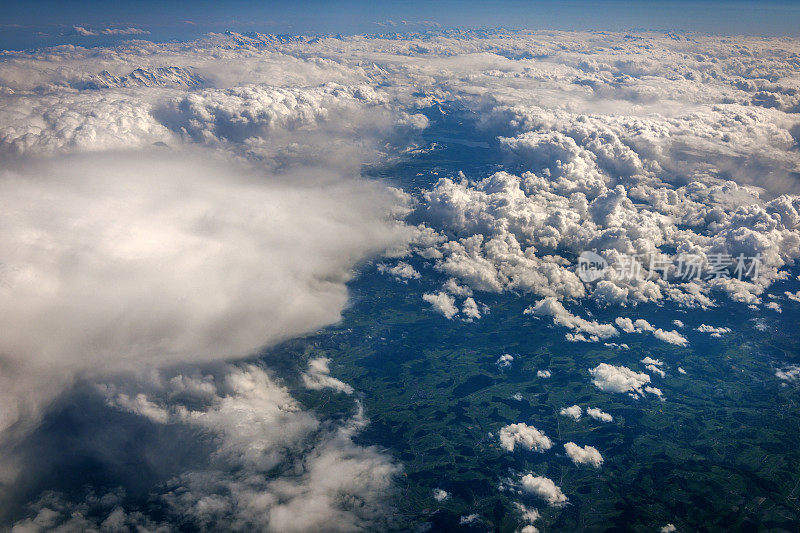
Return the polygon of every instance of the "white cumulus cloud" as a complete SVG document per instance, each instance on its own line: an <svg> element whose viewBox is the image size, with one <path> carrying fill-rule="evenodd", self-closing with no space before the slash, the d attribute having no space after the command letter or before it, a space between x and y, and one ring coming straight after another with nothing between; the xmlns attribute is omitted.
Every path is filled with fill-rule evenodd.
<svg viewBox="0 0 800 533"><path fill-rule="evenodd" d="M596 448L588 445L581 447L573 442L567 442L564 446L566 453L576 465L589 464L597 468L601 466L603 462L603 458Z"/></svg>
<svg viewBox="0 0 800 533"><path fill-rule="evenodd" d="M318 390L326 388L330 388L346 394L353 394L353 388L349 385L331 376L329 367L330 359L325 357L320 357L309 360L308 369L302 376L305 386L310 389Z"/></svg>
<svg viewBox="0 0 800 533"><path fill-rule="evenodd" d="M649 375L642 373L638 373L624 366L619 366L602 363L589 371L592 377L594 385L603 391L620 393L629 392L636 392L641 393L642 388L645 384L650 383L651 379Z"/></svg>
<svg viewBox="0 0 800 533"><path fill-rule="evenodd" d="M441 291L437 293L427 293L423 295L422 299L432 305L432 307L443 315L448 319L452 319L457 315L459 311L455 304L455 299L447 293Z"/></svg>
<svg viewBox="0 0 800 533"><path fill-rule="evenodd" d="M613 416L610 414L605 412L598 408L587 408L586 411L588 416L594 419L599 421L608 423L609 422L613 422Z"/></svg>
<svg viewBox="0 0 800 533"><path fill-rule="evenodd" d="M517 446L530 451L544 452L552 447L552 441L542 432L536 428L523 423L518 423L505 426L500 430L499 437L501 447L507 451L513 452Z"/></svg>
<svg viewBox="0 0 800 533"><path fill-rule="evenodd" d="M522 488L527 492L537 496L547 502L550 506L559 507L565 505L568 499L561 489L551 479L541 476L535 476L531 474L525 474L521 480Z"/></svg>

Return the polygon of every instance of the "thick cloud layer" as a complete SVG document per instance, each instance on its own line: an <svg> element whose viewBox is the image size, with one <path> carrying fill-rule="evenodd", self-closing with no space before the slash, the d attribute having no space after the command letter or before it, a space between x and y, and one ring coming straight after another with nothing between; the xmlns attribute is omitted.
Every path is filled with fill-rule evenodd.
<svg viewBox="0 0 800 533"><path fill-rule="evenodd" d="M34 162L5 169L0 177L0 254L3 258L0 297L0 351L3 369L0 390L1 429L21 430L35 420L41 406L78 377L94 377L123 370L242 357L263 346L336 321L347 300L346 284L356 263L404 240L404 231L393 219L394 208L403 203L393 192L375 185L311 167L277 179L223 160L210 159L194 152L172 153L141 152L65 157Z"/></svg>
<svg viewBox="0 0 800 533"><path fill-rule="evenodd" d="M138 41L106 49L59 47L36 53L8 53L0 64L0 276L0 447L0 500L14 495L26 441L48 404L77 380L107 380L111 374L146 375L155 368L248 357L262 347L336 322L347 301L346 284L360 262L402 245L409 237L399 220L405 213L406 195L387 186L358 178L361 165L397 156L412 145L411 136L427 125L424 116L407 112L372 85L362 68L319 58L306 59L213 36L199 43L159 45ZM247 390L217 389L218 402L183 419L171 399L137 392L135 384L113 398L113 405L140 414L155 424L191 424L216 435L223 441L214 471L191 473L178 482L183 496L169 502L176 516L221 528L326 529L360 529L380 513L379 495L388 493L394 467L380 453L353 445L348 437L365 421L357 417L338 429L329 429L253 368L230 375L241 383L253 381ZM327 359L316 358L302 378L309 389L353 393L352 387L330 375ZM70 506L52 505L26 526L89 528L75 520ZM224 410L251 414L252 432L223 425ZM108 516L108 527L118 524L153 526L121 508ZM267 480L264 476L279 467L297 471L291 478ZM366 504L352 512L340 509L341 495ZM240 456L258 449L267 457L254 462Z"/></svg>

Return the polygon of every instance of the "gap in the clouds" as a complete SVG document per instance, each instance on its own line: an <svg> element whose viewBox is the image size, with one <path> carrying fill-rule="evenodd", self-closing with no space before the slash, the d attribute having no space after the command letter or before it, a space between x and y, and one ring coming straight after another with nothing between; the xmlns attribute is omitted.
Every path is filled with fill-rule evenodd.
<svg viewBox="0 0 800 533"><path fill-rule="evenodd" d="M502 168L506 156L494 136L488 135L479 126L480 116L458 102L441 102L419 111L429 120L429 125L420 133L421 145L416 151L395 164L368 166L362 170L362 175L383 179L392 179L408 193L417 196L423 191L428 189L441 178L459 179L459 172L463 172L466 178L473 180L481 179Z"/></svg>

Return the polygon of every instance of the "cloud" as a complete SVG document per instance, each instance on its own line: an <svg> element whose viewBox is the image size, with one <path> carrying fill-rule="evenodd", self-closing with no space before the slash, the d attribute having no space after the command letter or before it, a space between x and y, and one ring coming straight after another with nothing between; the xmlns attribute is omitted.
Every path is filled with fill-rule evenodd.
<svg viewBox="0 0 800 533"><path fill-rule="evenodd" d="M537 370L537 377L542 378L550 378L552 374L550 370Z"/></svg>
<svg viewBox="0 0 800 533"><path fill-rule="evenodd" d="M368 85L352 85L327 84L317 87L301 87L245 86L222 89L212 88L181 95L154 107L153 117L184 140L236 153L278 168L299 162L305 165L322 164L357 172L362 164L384 160L385 144L394 145L397 150L403 149L409 135L426 127L427 119L421 115L408 115L387 104L383 95Z"/></svg>
<svg viewBox="0 0 800 533"><path fill-rule="evenodd" d="M626 317L617 317L615 320L616 325L626 333L649 333L661 340L675 345L684 346L688 346L688 340L682 335L675 330L667 331L653 327L650 323L643 319L638 319L634 321Z"/></svg>
<svg viewBox="0 0 800 533"><path fill-rule="evenodd" d="M450 498L450 494L446 491L442 489L436 487L433 491L433 495L434 499L438 502L441 502L446 500Z"/></svg>
<svg viewBox="0 0 800 533"><path fill-rule="evenodd" d="M330 359L325 357L320 357L309 360L307 372L302 375L303 382L308 389L319 390L329 388L347 394L353 394L353 388L349 385L331 376L329 366Z"/></svg>
<svg viewBox="0 0 800 533"><path fill-rule="evenodd" d="M650 393L659 397L663 397L663 392L658 388L650 386L645 386L644 388L645 392L646 392Z"/></svg>
<svg viewBox="0 0 800 533"><path fill-rule="evenodd" d="M151 33L149 31L134 27L118 28L105 28L101 30L92 30L82 26L73 26L74 35L84 36L113 35L147 35Z"/></svg>
<svg viewBox="0 0 800 533"><path fill-rule="evenodd" d="M711 337L719 338L723 335L732 331L730 328L724 327L716 327L704 324L702 324L695 329L696 331L704 333L709 333Z"/></svg>
<svg viewBox="0 0 800 533"><path fill-rule="evenodd" d="M714 241L668 228L673 208L659 212L641 210L632 203L625 186L619 185L598 195L596 189L604 186L605 179L599 176L592 185L581 182L566 188L566 183L527 173L519 177L499 172L478 182L440 180L426 196L422 215L436 231L460 236L439 246L434 254L430 245L419 251L435 259L438 269L479 291L500 292L519 289L558 299L588 297L603 305L623 305L668 299L687 306L712 306L709 291L719 289L737 301L756 301L764 286L777 278L777 270L760 270L757 280L724 279L680 281L675 278L682 254L695 253L706 270L713 258L720 254L766 257L767 249L762 245L770 238L781 239L782 259L774 255L766 262L773 266L789 264L796 256L787 246L799 239L795 218L785 217L787 224L769 236L764 234L743 236L754 227L743 218L730 220L729 227ZM566 256L600 248L613 265L605 278L593 285L584 286L576 279ZM698 198L675 198L676 206L709 209L702 203L710 198L723 198L723 192L734 189L728 198L741 200L748 194L757 205L760 201L750 190L728 185L714 185L691 193ZM642 276L626 277L621 266L624 258L638 256L636 266ZM793 214L796 210L793 201L775 199L765 208ZM655 335L668 342L684 343L674 332L654 331ZM666 256L667 275L659 275L652 265ZM670 245L679 249L680 254L665 256L658 247ZM580 206L565 196L577 191L586 199ZM561 255L531 253L537 248L556 249ZM644 183L636 192L636 199L647 197ZM596 226L579 225L588 216L593 219ZM537 134L537 150L541 145L544 134ZM754 244L760 238L761 242L755 249L744 241ZM554 183L561 183L565 188L559 191ZM549 133L546 143L556 142ZM678 242L677 235L686 240Z"/></svg>
<svg viewBox="0 0 800 533"><path fill-rule="evenodd" d="M587 408L586 411L587 415L596 420L607 423L613 422L613 416L605 412L598 408Z"/></svg>
<svg viewBox="0 0 800 533"><path fill-rule="evenodd" d="M559 413L563 416L567 416L572 418L575 420L579 420L582 415L582 408L577 405L572 405L574 406L562 408Z"/></svg>
<svg viewBox="0 0 800 533"><path fill-rule="evenodd" d="M114 398L109 400L109 404L124 410L141 416L155 423L164 424L168 422L170 418L170 413L164 408L154 403L144 393L139 393L134 396L130 396L124 393L120 393Z"/></svg>
<svg viewBox="0 0 800 533"><path fill-rule="evenodd" d="M713 66L695 56L686 59L680 44L662 36L642 35L636 45L623 34L606 34L600 47L597 36L581 33L560 33L560 46L532 32L507 32L434 39L411 37L400 39L353 37L283 40L267 35L216 34L192 43L129 44L104 63L117 73L164 68L164 56L177 68L190 69L209 84L189 94L181 91L144 98L106 91L107 106L96 106L97 95L63 94L51 88L86 76L93 65L90 51L54 51L60 62L57 70L37 56L20 52L0 72L0 80L14 92L3 117L5 149L19 151L65 149L50 137L54 128L83 149L141 143L195 142L278 166L319 160L343 166L385 155L385 140L392 146L426 125L426 118L412 110L439 101L452 101L481 114L480 126L507 152L507 169L474 181L445 178L423 193L418 212L425 228L440 241L419 246L416 251L465 289L487 292L522 291L544 298L583 299L602 305L628 306L667 299L680 305L710 307L722 293L739 302L756 303L763 292L800 253L797 138L792 115L800 103L791 79L786 48L747 41L759 54L744 61L716 38L697 38L691 46L719 59ZM715 279L681 280L676 275L679 253L694 253L707 268L717 254L762 254L758 280ZM573 258L583 250L596 249L613 262L607 279L584 285L576 275ZM624 255L638 255L645 278L624 279L618 260ZM667 277L657 276L650 263L661 256L668 259ZM684 343L673 331L652 332L667 342ZM45 98L23 95L22 88L47 88ZM764 80L752 72L781 72L781 81ZM127 116L142 118L130 132L126 131ZM571 341L591 340L591 335L573 331ZM468 306L469 319L479 319L474 307ZM538 50L547 60L534 59L530 51ZM414 55L414 68L401 67ZM604 45L614 42L613 55Z"/></svg>
<svg viewBox="0 0 800 533"><path fill-rule="evenodd" d="M418 279L422 276L412 266L400 260L394 267L388 267L387 265L383 264L378 265L378 271L382 273L387 273L393 276L397 279L403 281L411 279Z"/></svg>
<svg viewBox="0 0 800 533"><path fill-rule="evenodd" d="M223 89L202 87L212 75L193 67L158 66L148 69L138 68L125 75L115 76L106 71L89 75L82 71L60 82L71 86L61 91L47 91L41 96L33 96L24 91L0 99L0 155L20 155L139 149L158 143L169 145L195 144L258 162L259 166L278 171L294 165L336 168L344 172L357 173L361 164L385 161L389 156L387 150L403 151L412 141L413 134L428 125L421 115L407 115L385 102L385 98L366 85L346 86L334 84L317 87L246 86ZM118 88L140 88L134 93Z"/></svg>
<svg viewBox="0 0 800 533"><path fill-rule="evenodd" d="M477 303L472 297L468 297L464 300L461 312L463 313L466 318L465 320L470 321L480 319L482 315Z"/></svg>
<svg viewBox="0 0 800 533"><path fill-rule="evenodd" d="M534 427L523 423L516 423L504 427L500 430L499 439L502 448L512 453L517 446L530 451L543 452L552 447L552 442L545 434Z"/></svg>
<svg viewBox="0 0 800 533"><path fill-rule="evenodd" d="M603 458L596 448L588 445L581 447L572 442L567 442L564 446L566 453L576 465L589 464L598 469L603 463Z"/></svg>
<svg viewBox="0 0 800 533"><path fill-rule="evenodd" d="M647 356L640 361L647 366L645 368L653 374L656 374L663 378L667 375L661 367L663 366L663 362L659 360Z"/></svg>
<svg viewBox="0 0 800 533"><path fill-rule="evenodd" d="M76 502L66 499L61 495L51 493L29 506L36 515L18 522L13 526L14 533L22 533L48 531L96 531L102 528L109 530L134 530L157 531L166 525L153 521L137 511L127 511L118 505L123 495L116 491L110 491L100 496L91 493L84 501ZM104 513L101 523L89 517L99 510Z"/></svg>
<svg viewBox="0 0 800 533"><path fill-rule="evenodd" d="M665 331L659 328L658 328L653 331L653 335L660 340L672 344L685 347L689 344L688 339L679 333L675 331Z"/></svg>
<svg viewBox="0 0 800 533"><path fill-rule="evenodd" d="M457 315L459 311L455 304L455 299L447 293L441 291L437 293L425 293L422 298L433 306L434 309L438 311L448 319L452 319Z"/></svg>
<svg viewBox="0 0 800 533"><path fill-rule="evenodd" d="M151 32L139 28L131 27L125 28L106 28L99 32L103 35L147 35Z"/></svg>
<svg viewBox="0 0 800 533"><path fill-rule="evenodd" d="M504 354L500 356L496 362L497 366L501 368L505 368L511 365L514 359L510 354Z"/></svg>
<svg viewBox="0 0 800 533"><path fill-rule="evenodd" d="M568 328L580 333L585 333L589 335L590 340L595 340L604 339L618 335L618 331L612 326L608 324L601 324L595 321L590 321L574 315L567 310L562 303L551 296L540 301L532 307L527 308L524 312L535 316L548 316L552 317L555 324Z"/></svg>
<svg viewBox="0 0 800 533"><path fill-rule="evenodd" d="M258 349L336 322L348 299L347 284L359 264L388 250L405 248L410 232L399 220L408 212L405 193L359 177L362 164L388 161L413 144L411 137L428 123L422 115L406 113L373 84L359 65L273 53L259 54L214 36L193 43L150 43L133 40L112 48L57 47L42 54L17 53L0 67L0 224L0 329L14 332L0 339L0 448L3 452L0 499L15 491L23 465L14 451L26 449L28 437L51 401L77 381L106 379L110 375L140 376L160 367L175 367L251 356ZM328 448L292 448L296 461L285 466L298 473L325 459L333 464L314 467L310 489L300 477L264 491L252 481L265 478L231 459L231 471L193 472L177 484L188 500L169 502L199 525L207 518L223 525L243 513L221 495L278 499L288 506L272 505L271 524L318 507L321 518L339 504L329 494L351 494L351 499L367 502L366 514L388 485L372 484L373 496L339 489L322 473L352 466L354 472L338 472L341 483L371 483L370 472L385 471L386 457L363 450L310 415L275 419L275 430L293 434L292 424L308 419L320 427L301 436ZM130 386L108 402L159 425L183 424L173 403ZM327 360L313 359L303 379L309 388L327 387L350 394L351 387L329 375ZM358 529L371 520L356 511L324 523L330 529ZM74 28L81 35L142 35L140 28ZM136 512L115 513L108 509L108 520L135 528ZM241 447L257 449L264 439L255 434L241 436ZM464 314L474 316L478 306L464 302ZM57 509L63 518L71 514L66 503ZM211 434L236 432L203 426ZM414 275L400 264L396 274ZM309 494L302 504L293 491ZM319 528L307 520L295 527ZM268 502L251 500L254 509Z"/></svg>
<svg viewBox="0 0 800 533"><path fill-rule="evenodd" d="M622 393L627 392L633 392L640 393L643 386L651 381L650 375L642 373L638 373L624 366L617 366L604 363L602 363L589 371L593 378L593 384L601 390L608 392Z"/></svg>
<svg viewBox="0 0 800 533"><path fill-rule="evenodd" d="M521 533L538 533L538 529L531 524L540 519L541 515L537 509L531 508L517 502L515 505L520 513L522 522L528 524L521 528Z"/></svg>
<svg viewBox="0 0 800 533"><path fill-rule="evenodd" d="M124 501L112 499L106 503L87 501L60 505L46 498L39 503L36 516L16 524L18 531L44 524L45 528L81 529L107 529L116 522L132 529L146 528L152 530L180 522L193 529L283 531L303 531L314 530L347 531L385 527L391 511L388 501L399 468L380 449L354 444L353 437L367 424L360 409L338 424L325 423L302 407L281 384L262 368L253 364L227 368L218 376L177 374L169 380L158 376L147 383L128 382L101 387L110 405L146 418L154 424L185 426L211 438L215 449L201 468L184 471L161 486L152 487L151 500L158 502L157 518L126 508ZM132 404L118 388L138 388L143 386L152 389ZM101 507L97 524L75 512L88 504Z"/></svg>
<svg viewBox="0 0 800 533"><path fill-rule="evenodd" d="M152 104L145 98L115 91L91 92L77 92L69 90L35 97L25 93L13 95L0 99L0 156L19 158L33 155L126 150L130 151L149 149L154 143L175 144L175 136L170 130L156 120L151 114Z"/></svg>
<svg viewBox="0 0 800 533"><path fill-rule="evenodd" d="M619 317L615 319L615 322L622 331L626 333L632 333L638 330L631 319L626 317Z"/></svg>
<svg viewBox="0 0 800 533"><path fill-rule="evenodd" d="M775 302L768 302L764 304L764 308L771 309L779 313L782 313L782 309L779 303ZM715 333L710 336L715 337Z"/></svg>
<svg viewBox="0 0 800 533"><path fill-rule="evenodd" d="M531 474L527 474L521 478L522 487L525 491L541 498L547 502L550 506L557 507L564 506L567 502L567 498L561 490L551 479L540 476L534 476Z"/></svg>
<svg viewBox="0 0 800 533"><path fill-rule="evenodd" d="M3 366L0 429L28 419L34 422L41 406L75 379L130 369L242 357L265 345L335 322L347 301L346 284L356 263L404 240L404 230L391 220L398 197L381 186L318 169L302 170L280 178L257 172L232 162L193 152L166 153L143 152L63 157L9 166L0 173L0 252L5 266L0 274L0 327L5 333L0 341Z"/></svg>
<svg viewBox="0 0 800 533"><path fill-rule="evenodd" d="M516 508L520 511L521 517L523 521L532 523L540 519L541 516L538 510L534 508L530 508L520 503L516 503Z"/></svg>
<svg viewBox="0 0 800 533"><path fill-rule="evenodd" d="M460 525L469 525L474 524L480 521L480 515L476 513L465 515L460 517L459 522Z"/></svg>
<svg viewBox="0 0 800 533"><path fill-rule="evenodd" d="M624 343L605 342L607 343L603 343L603 345L608 347L611 348L615 348L623 350L628 350L629 348L628 344Z"/></svg>
<svg viewBox="0 0 800 533"><path fill-rule="evenodd" d="M426 72L447 85L445 90L481 116L481 124L507 153L506 168L471 181L462 177L441 179L427 192L418 212L427 225L447 239L442 244L421 248L441 271L480 292L520 291L544 297L585 300L604 306L631 306L665 299L685 307L711 307L724 294L736 302L758 303L765 288L780 277L779 270L796 262L800 240L796 134L792 114L798 107L797 90L777 83L758 97L765 80L755 81L750 70L728 60L709 78L698 63L689 80L679 73L686 65L671 43L655 36L641 36L651 47L647 53L618 35L610 37L618 46L613 54L585 48L595 37L568 33L564 47L557 51L539 35L523 32L508 36L488 36L480 43L468 42L502 59L488 67L475 60L469 64L469 78L457 81ZM759 276L738 280L732 267L722 276L706 275L693 279L681 278L680 263L685 254L694 254L707 275L718 257L761 257ZM575 279L574 257L587 250L598 250L612 265L603 280L584 284ZM766 52L768 68L786 72L787 52ZM692 45L719 58L720 41L700 39ZM466 54L464 42L443 45L429 54ZM686 340L674 332L653 329L656 338L683 346ZM622 259L636 257L631 267L642 276L627 277ZM530 56L532 48L547 56L546 65ZM535 86L509 84L509 79L527 79ZM588 336L573 332L572 340L583 340Z"/></svg>
<svg viewBox="0 0 800 533"><path fill-rule="evenodd" d="M775 375L780 379L786 381L795 381L800 379L800 365L791 365L781 369L775 370Z"/></svg>
<svg viewBox="0 0 800 533"><path fill-rule="evenodd" d="M76 34L82 36L94 36L98 35L98 33L94 31L86 29L85 27L79 26L73 26L73 29Z"/></svg>
<svg viewBox="0 0 800 533"><path fill-rule="evenodd" d="M186 473L177 482L184 490L172 490L166 498L171 507L188 519L197 523L219 527L262 527L266 523L271 531L304 531L321 528L344 531L363 527L387 512L382 495L390 489L397 467L374 448L363 448L352 443L352 437L365 423L359 413L338 430L322 435L322 440L311 449L300 448L301 467L287 479L263 477L256 474L269 472L275 465L287 461L286 452L297 448L318 424L310 415L298 409L282 389L277 391L266 375L250 368L226 377L226 386L231 390L207 411L178 410L180 418L189 423L215 432L222 439L212 470ZM206 503L213 496L219 503L210 509ZM358 507L348 506L347 500L359 500Z"/></svg>

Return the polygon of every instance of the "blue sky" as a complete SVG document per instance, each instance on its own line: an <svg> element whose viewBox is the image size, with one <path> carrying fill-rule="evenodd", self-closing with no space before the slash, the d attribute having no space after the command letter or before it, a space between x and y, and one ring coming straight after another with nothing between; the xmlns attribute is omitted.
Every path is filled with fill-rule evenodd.
<svg viewBox="0 0 800 533"><path fill-rule="evenodd" d="M424 30L438 24L444 27L498 27L544 29L634 30L639 29L691 31L729 34L800 35L800 4L784 1L753 2L685 1L527 1L385 1L293 2L285 1L247 2L174 1L102 2L87 0L68 2L35 0L24 2L6 2L0 16L0 48L25 48L64 43L88 45L106 44L129 36L77 34L72 26L79 26L91 33L101 33L103 29L134 27L149 32L143 37L154 40L187 39L213 31L256 31L270 33L318 34L323 33L365 33Z"/></svg>

